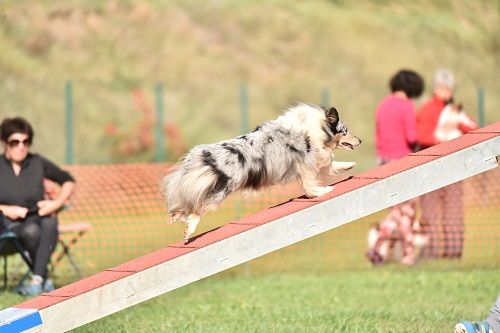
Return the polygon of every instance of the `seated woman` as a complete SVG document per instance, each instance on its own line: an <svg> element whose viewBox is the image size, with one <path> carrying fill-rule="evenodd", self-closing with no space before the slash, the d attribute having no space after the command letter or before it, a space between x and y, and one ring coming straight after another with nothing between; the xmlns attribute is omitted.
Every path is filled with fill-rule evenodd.
<svg viewBox="0 0 500 333"><path fill-rule="evenodd" d="M52 283L48 277L48 265L50 257L56 247L58 236L58 224L56 213L70 197L74 189L74 180L71 175L40 155L30 153L29 148L33 141L34 133L31 125L23 118L18 117L4 119L0 125L0 138L4 147L4 154L0 155L0 211L4 214L8 228L17 234L33 262L33 275L30 283L20 287L18 293L29 296L34 296L50 291L54 288ZM57 198L45 201L43 181L45 177L61 185L61 190Z"/></svg>

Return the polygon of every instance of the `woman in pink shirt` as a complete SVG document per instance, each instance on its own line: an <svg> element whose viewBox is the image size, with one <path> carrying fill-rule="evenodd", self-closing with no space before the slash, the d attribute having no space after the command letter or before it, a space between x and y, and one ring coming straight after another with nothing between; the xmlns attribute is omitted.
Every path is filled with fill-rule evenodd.
<svg viewBox="0 0 500 333"><path fill-rule="evenodd" d="M424 83L422 77L414 71L408 70L401 70L391 78L389 85L392 93L387 96L379 103L376 113L376 146L378 158L381 164L394 159L398 159L407 155L412 152L417 139L416 124L416 109L412 99L418 97L422 94L424 87Z"/></svg>
<svg viewBox="0 0 500 333"><path fill-rule="evenodd" d="M376 144L377 156L379 164L384 164L407 155L412 152L417 140L416 123L416 109L412 99L420 96L424 88L424 81L418 73L410 70L400 70L391 78L389 84L392 93L385 97L379 104L376 111ZM401 263L412 266L415 262L414 247L416 222L415 215L415 200L411 200L392 207L387 217L370 231L370 235L375 235L370 250L367 255L372 264L378 264L387 260L389 256L387 243L395 239L401 239L403 247L403 255Z"/></svg>

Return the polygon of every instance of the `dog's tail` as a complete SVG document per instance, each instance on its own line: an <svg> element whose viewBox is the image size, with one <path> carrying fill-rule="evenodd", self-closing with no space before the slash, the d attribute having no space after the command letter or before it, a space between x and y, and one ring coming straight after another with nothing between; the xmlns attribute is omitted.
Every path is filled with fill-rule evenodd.
<svg viewBox="0 0 500 333"><path fill-rule="evenodd" d="M182 217L186 218L193 213L201 216L206 212L206 208L210 204L208 193L216 181L216 177L209 166L205 166L188 170L181 164L164 177L161 184L161 191L164 197L169 215L169 224Z"/></svg>

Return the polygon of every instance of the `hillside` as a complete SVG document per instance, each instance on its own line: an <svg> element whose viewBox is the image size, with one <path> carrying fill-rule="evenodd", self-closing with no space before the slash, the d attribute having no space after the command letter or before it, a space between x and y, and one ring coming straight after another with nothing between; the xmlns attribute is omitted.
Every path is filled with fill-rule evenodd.
<svg viewBox="0 0 500 333"><path fill-rule="evenodd" d="M73 81L75 112L75 154L77 163L108 163L114 161L144 161L153 159L153 148L127 157L115 153L118 136L106 135L105 127L113 122L122 136L134 136L142 116L133 98L135 89L141 89L148 104L154 105L153 89L156 82L163 82L165 89L165 120L177 123L188 146L223 139L240 133L239 97L240 85L247 84L249 93L250 128L277 115L294 101L322 102L322 91L326 89L353 132L363 138L364 143L358 153L349 157L360 162L360 170L374 165L373 116L377 102L386 94L388 78L401 67L414 68L430 80L436 69L446 67L456 72L459 85L457 96L473 116L477 117L477 88L485 88L487 122L500 121L500 89L500 1L419 1L410 2L382 1L376 4L369 1L249 1L237 0L215 1L53 1L25 2L6 0L0 6L0 116L22 115L34 122L37 132L35 148L58 162L64 162L64 84L68 79Z"/></svg>

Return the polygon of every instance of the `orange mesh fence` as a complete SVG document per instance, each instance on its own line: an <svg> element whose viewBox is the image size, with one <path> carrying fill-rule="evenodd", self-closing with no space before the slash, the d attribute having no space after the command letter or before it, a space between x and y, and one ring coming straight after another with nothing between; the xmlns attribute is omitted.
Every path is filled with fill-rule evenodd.
<svg viewBox="0 0 500 333"><path fill-rule="evenodd" d="M99 166L72 166L67 168L77 179L77 188L68 208L59 214L61 226L81 222L88 222L93 226L71 250L77 262L86 275L96 272L182 240L183 226L179 223L167 225L167 216L159 190L160 179L168 172L169 164L138 164L107 165ZM462 266L486 266L500 264L500 169L498 168L462 182L462 196L453 198L449 204L452 211L461 205L463 209L463 228L455 230L455 239L463 240L460 260L450 260L443 246L445 226L441 210L437 214L434 228L426 228L436 233L439 251L424 261L442 264L447 261ZM235 269L256 272L268 272L280 270L328 270L369 268L371 264L366 258L368 232L372 224L382 220L387 211L375 214L271 254ZM199 225L197 234L300 195L302 190L296 185L272 188L256 195L245 196L238 194L229 197L217 211L206 216ZM75 272L64 258L55 271L57 277L70 278ZM422 210L420 206L417 214L423 225Z"/></svg>

